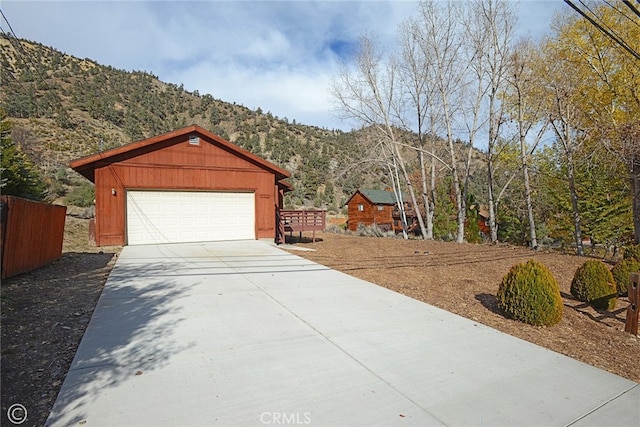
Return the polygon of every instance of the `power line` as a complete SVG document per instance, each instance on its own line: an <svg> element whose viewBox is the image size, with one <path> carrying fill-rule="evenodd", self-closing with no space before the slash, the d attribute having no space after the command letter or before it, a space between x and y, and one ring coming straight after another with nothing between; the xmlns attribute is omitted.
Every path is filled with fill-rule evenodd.
<svg viewBox="0 0 640 427"><path fill-rule="evenodd" d="M32 55L26 52L20 39L16 35L9 21L3 11L0 8L0 14L6 23L10 32L2 31L2 35L7 38L7 39L14 48L18 54L22 56L26 63L30 64L30 68L34 70L39 81L47 92L53 92L45 77L40 69L32 59ZM44 100L52 113L58 109L56 105L55 106L47 96ZM36 113L38 116L38 104L34 99L32 101L36 107ZM13 74L10 72L12 76L20 85L26 91L24 87Z"/></svg>
<svg viewBox="0 0 640 427"><path fill-rule="evenodd" d="M623 3L629 7L632 11L634 13L639 17L640 17L640 10L639 10L628 0L623 0ZM636 0L636 2L640 3L638 0Z"/></svg>
<svg viewBox="0 0 640 427"><path fill-rule="evenodd" d="M604 0L604 4L605 3L618 13L623 16L632 23L637 26L640 27L640 22L636 21L633 17L634 16L630 16L623 10L625 9L620 9L609 1L608 0ZM630 8L633 12L632 6L634 6L630 4ZM638 16L640 17L640 12L636 12L639 14Z"/></svg>
<svg viewBox="0 0 640 427"><path fill-rule="evenodd" d="M571 0L564 0L565 3L586 19L599 30L608 37L634 57L635 59L640 60L640 54L632 48L621 38L612 30L610 31L605 28L588 14L575 5ZM585 7L592 13L593 13L586 5ZM585 4L580 0L579 0L581 4Z"/></svg>

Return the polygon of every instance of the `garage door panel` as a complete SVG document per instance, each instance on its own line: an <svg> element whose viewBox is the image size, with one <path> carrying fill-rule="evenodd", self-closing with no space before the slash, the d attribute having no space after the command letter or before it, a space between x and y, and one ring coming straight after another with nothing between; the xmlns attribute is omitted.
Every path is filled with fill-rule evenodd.
<svg viewBox="0 0 640 427"><path fill-rule="evenodd" d="M204 192L143 191L127 191L127 236L128 244L176 243L185 242L234 240L255 239L255 198L254 193Z"/></svg>

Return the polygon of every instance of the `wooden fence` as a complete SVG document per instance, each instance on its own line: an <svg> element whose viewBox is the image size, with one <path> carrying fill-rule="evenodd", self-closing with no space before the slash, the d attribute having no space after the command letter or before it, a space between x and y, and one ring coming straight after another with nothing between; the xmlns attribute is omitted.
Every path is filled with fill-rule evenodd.
<svg viewBox="0 0 640 427"><path fill-rule="evenodd" d="M61 258L66 212L66 207L33 201L11 196L0 196L1 234L0 238L1 256L1 278L7 278L39 267Z"/></svg>
<svg viewBox="0 0 640 427"><path fill-rule="evenodd" d="M302 237L302 231L312 231L313 233L312 241L315 242L315 231L321 231L325 229L326 223L326 211L322 210L308 210L278 210L278 220L279 224L278 229L277 243L285 243L285 232L289 232L290 234L295 231L300 233L300 240Z"/></svg>

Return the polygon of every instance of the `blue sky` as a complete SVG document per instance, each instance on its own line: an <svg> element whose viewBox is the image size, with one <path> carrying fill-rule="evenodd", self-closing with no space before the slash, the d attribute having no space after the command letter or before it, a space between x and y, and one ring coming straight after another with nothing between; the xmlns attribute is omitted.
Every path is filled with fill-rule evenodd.
<svg viewBox="0 0 640 427"><path fill-rule="evenodd" d="M218 99L239 104L310 125L348 130L356 124L342 122L332 115L328 87L341 61L347 60L360 35L370 33L389 46L393 46L398 24L408 17L416 14L418 3L413 1L197 1L55 1L1 0L0 6L17 37L35 41L80 58L90 58L101 64L127 70L141 70L151 72L164 81L183 85L187 90L210 94ZM550 31L549 25L555 12L567 8L561 0L524 0L519 3L518 33L537 38ZM7 23L0 20L0 29L8 31Z"/></svg>

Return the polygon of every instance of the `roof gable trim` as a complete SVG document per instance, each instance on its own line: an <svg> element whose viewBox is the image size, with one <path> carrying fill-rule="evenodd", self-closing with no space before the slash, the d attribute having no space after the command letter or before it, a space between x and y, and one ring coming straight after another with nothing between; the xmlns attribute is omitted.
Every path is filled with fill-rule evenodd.
<svg viewBox="0 0 640 427"><path fill-rule="evenodd" d="M219 145L224 149L235 154L244 159L274 173L277 177L277 181L290 177L290 173L274 164L196 125L187 127L157 136L125 145L92 155L71 162L70 166L91 181L95 181L95 169L106 166L112 163L125 160L136 156L138 151L157 144L160 145L158 149L164 148L161 143L177 137L186 136L198 135L206 140L210 140Z"/></svg>

